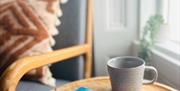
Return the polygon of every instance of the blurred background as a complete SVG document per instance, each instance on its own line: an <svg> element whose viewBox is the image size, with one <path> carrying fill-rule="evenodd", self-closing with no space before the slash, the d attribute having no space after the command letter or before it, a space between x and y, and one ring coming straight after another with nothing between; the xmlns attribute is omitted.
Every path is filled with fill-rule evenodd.
<svg viewBox="0 0 180 91"><path fill-rule="evenodd" d="M110 58L118 56L137 56L141 57L146 61L147 65L152 65L156 67L159 73L158 81L180 89L180 0L94 0L94 52L95 74L96 76L107 75L106 63Z"/></svg>

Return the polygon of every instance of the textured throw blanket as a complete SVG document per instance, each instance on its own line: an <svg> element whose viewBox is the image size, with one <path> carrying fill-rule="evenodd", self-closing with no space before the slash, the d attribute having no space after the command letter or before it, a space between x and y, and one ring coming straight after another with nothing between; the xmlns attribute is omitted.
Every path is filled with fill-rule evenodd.
<svg viewBox="0 0 180 91"><path fill-rule="evenodd" d="M67 0L13 0L0 0L0 73L1 76L4 71L4 70L16 60L23 57L37 55L52 51L51 46L53 46L55 43L53 36L58 34L58 29L57 31L56 26L60 25L60 20L59 22L58 16L59 18L62 14L60 7L60 3L64 3ZM26 75L29 79L37 80L45 84L47 84L51 86L55 86L55 79L53 78L48 66L46 66L33 70Z"/></svg>

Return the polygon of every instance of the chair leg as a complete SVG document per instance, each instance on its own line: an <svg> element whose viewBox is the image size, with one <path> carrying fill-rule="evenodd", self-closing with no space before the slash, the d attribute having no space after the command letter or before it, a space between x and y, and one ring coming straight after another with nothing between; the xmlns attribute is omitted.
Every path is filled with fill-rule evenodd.
<svg viewBox="0 0 180 91"><path fill-rule="evenodd" d="M93 28L93 7L92 3L93 5L93 0L88 0L87 11L87 18L86 16L87 22L87 27L86 25L87 31L86 42L89 46L89 48L88 48L86 53L85 54L85 63L84 66L85 64L84 69L84 77L86 78L90 78L91 77L92 69L92 44L93 30L92 32Z"/></svg>
<svg viewBox="0 0 180 91"><path fill-rule="evenodd" d="M85 66L84 73L84 77L86 78L90 78L91 77L92 69L92 53L93 52L89 51L85 54L85 62L84 66L85 64L84 68Z"/></svg>

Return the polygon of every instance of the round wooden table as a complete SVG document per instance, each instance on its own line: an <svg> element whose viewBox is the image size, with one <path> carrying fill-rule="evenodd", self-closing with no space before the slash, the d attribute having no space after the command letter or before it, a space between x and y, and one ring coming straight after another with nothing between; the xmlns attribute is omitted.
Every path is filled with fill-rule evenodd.
<svg viewBox="0 0 180 91"><path fill-rule="evenodd" d="M90 88L93 91L111 91L111 87L109 77L94 77L96 78L91 78L77 81L64 85L58 88L56 88L52 91L75 91L77 88L82 87ZM168 86L158 83L155 83L151 85L143 85L142 90L143 91L178 91Z"/></svg>

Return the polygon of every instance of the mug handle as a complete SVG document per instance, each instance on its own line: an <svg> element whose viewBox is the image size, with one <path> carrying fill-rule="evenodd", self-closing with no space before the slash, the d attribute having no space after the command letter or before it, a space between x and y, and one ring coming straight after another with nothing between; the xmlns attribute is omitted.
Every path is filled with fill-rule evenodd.
<svg viewBox="0 0 180 91"><path fill-rule="evenodd" d="M153 76L154 76L152 80L143 80L143 84L152 84L157 80L158 74L158 73L155 67L151 66L145 66L145 70L149 70L153 72Z"/></svg>

